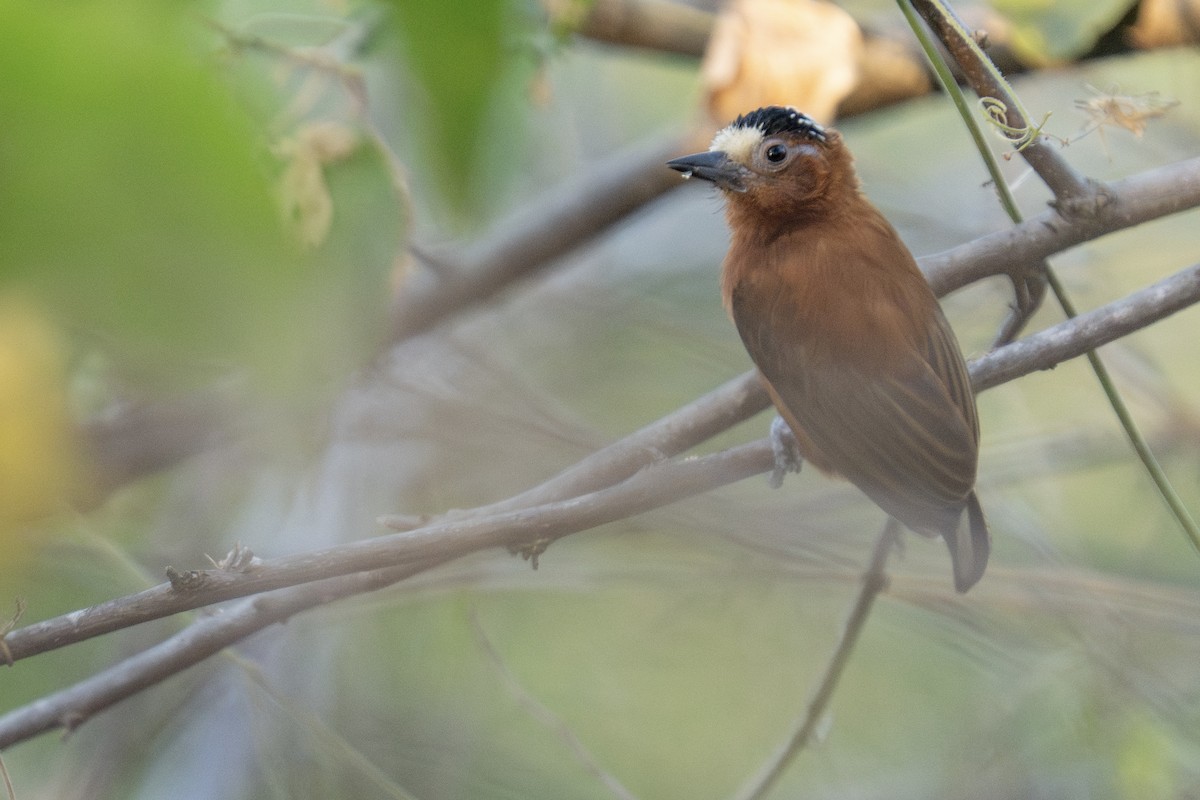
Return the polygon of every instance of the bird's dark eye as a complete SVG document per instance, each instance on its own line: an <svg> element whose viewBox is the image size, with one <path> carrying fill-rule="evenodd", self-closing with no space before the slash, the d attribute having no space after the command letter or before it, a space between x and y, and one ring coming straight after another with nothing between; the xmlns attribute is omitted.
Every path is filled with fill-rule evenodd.
<svg viewBox="0 0 1200 800"><path fill-rule="evenodd" d="M766 159L771 163L778 164L784 161L787 156L787 148L781 144L774 144L767 149L765 153Z"/></svg>

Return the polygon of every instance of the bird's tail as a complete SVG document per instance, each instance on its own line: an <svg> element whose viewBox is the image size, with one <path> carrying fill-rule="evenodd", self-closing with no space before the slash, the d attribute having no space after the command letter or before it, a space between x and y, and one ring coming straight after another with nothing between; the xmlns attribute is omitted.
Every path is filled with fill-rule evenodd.
<svg viewBox="0 0 1200 800"><path fill-rule="evenodd" d="M943 534L949 549L953 565L955 588L960 593L966 592L981 578L986 568L990 551L990 536L982 509L975 493L973 491L967 499L966 513L961 516L955 528L945 530Z"/></svg>

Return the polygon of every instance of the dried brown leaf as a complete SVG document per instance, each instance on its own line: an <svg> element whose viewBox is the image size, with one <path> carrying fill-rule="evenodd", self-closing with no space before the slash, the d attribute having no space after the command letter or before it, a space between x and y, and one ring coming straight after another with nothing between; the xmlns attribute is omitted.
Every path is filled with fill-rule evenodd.
<svg viewBox="0 0 1200 800"><path fill-rule="evenodd" d="M716 123L726 122L739 114L766 105L785 105L797 107L821 122L832 122L838 105L857 85L863 38L858 25L846 11L823 0L735 0L717 19L703 64L702 77L706 91L708 112Z"/></svg>
<svg viewBox="0 0 1200 800"><path fill-rule="evenodd" d="M839 114L847 116L878 108L910 98L928 94L933 86L929 71L916 50L895 40L881 37L871 37L866 39L859 66L859 79L857 85L839 106Z"/></svg>

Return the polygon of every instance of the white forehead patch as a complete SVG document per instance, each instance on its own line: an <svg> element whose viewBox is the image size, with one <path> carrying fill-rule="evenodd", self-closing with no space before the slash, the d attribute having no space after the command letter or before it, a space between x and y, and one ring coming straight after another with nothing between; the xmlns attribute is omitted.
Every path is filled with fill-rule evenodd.
<svg viewBox="0 0 1200 800"><path fill-rule="evenodd" d="M710 151L723 151L727 153L732 161L742 164L750 164L753 150L764 140L764 134L761 128L741 126L731 124L717 133L710 144Z"/></svg>

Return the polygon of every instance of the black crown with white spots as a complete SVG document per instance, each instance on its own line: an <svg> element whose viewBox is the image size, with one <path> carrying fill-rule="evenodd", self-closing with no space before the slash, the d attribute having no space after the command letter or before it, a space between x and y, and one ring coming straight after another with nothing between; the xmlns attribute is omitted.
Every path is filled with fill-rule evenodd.
<svg viewBox="0 0 1200 800"><path fill-rule="evenodd" d="M767 136L783 133L796 133L821 142L826 142L825 129L811 118L791 107L767 106L737 117L733 124L734 127L758 128Z"/></svg>

